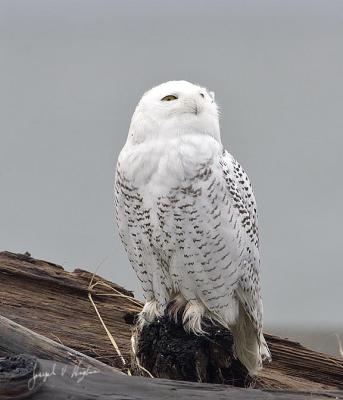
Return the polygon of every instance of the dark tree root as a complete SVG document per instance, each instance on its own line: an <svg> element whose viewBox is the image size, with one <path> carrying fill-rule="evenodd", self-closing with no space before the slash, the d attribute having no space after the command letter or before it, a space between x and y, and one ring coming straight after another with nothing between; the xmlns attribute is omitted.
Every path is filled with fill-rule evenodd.
<svg viewBox="0 0 343 400"><path fill-rule="evenodd" d="M252 379L243 365L233 355L233 338L230 331L208 320L202 326L207 335L203 336L185 332L181 323L177 323L164 316L145 326L138 335L137 346L137 356L141 365L155 377L196 382L219 383L227 384L239 387L249 387L252 383Z"/></svg>
<svg viewBox="0 0 343 400"><path fill-rule="evenodd" d="M23 355L8 356L0 359L0 399L23 399L30 396L38 390L44 382L38 379L37 380L33 377L41 372L40 362L34 357L29 355L21 354Z"/></svg>

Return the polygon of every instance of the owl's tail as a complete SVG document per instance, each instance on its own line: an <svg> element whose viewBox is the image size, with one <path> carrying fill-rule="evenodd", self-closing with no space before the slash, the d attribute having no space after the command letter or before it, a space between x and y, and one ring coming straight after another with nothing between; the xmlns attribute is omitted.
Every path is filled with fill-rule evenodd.
<svg viewBox="0 0 343 400"><path fill-rule="evenodd" d="M231 327L231 331L234 339L234 351L236 356L247 369L251 376L257 375L260 370L261 370L263 361L271 361L271 355L262 332L257 332L251 321L242 306L240 306L240 314L236 325Z"/></svg>

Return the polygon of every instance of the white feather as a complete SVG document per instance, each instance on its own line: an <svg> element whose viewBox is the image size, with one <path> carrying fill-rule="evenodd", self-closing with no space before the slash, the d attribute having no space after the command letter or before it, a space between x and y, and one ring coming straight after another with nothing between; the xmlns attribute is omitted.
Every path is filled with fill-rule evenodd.
<svg viewBox="0 0 343 400"><path fill-rule="evenodd" d="M258 235L256 203L249 180L243 169L228 152L224 151L221 142L217 107L214 101L214 96L205 89L184 81L171 81L154 88L144 95L138 105L133 116L127 141L119 157L116 178L116 214L120 235L128 254L131 263L141 281L147 302L141 314L140 323L147 323L163 313L168 308L173 318L183 309L183 322L185 329L203 335L201 324L203 317L212 318L231 330L234 336L235 353L252 375L257 373L262 364L262 358L270 356L262 332L262 304L260 292ZM164 101L165 96L173 101Z"/></svg>

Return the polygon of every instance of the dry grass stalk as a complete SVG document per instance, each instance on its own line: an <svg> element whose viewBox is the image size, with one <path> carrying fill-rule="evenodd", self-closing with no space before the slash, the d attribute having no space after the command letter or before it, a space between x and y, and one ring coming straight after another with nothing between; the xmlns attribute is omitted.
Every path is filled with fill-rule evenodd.
<svg viewBox="0 0 343 400"><path fill-rule="evenodd" d="M101 280L94 283L93 282L95 274L99 267L96 270L93 274L90 282L88 288L88 297L103 327L118 355L124 367L127 370L127 374L131 376L131 372L129 367L127 367L127 363L122 354L113 336L108 329L92 297L91 291L93 291L94 287L101 284L112 289L113 290L119 293L121 293L115 289ZM130 297L123 294L123 296L128 298Z"/></svg>
<svg viewBox="0 0 343 400"><path fill-rule="evenodd" d="M154 376L145 368L141 365L139 359L137 355L137 346L136 339L138 334L138 330L136 329L135 329L131 337L131 346L135 364L138 368L139 369L147 374L150 378L154 378Z"/></svg>

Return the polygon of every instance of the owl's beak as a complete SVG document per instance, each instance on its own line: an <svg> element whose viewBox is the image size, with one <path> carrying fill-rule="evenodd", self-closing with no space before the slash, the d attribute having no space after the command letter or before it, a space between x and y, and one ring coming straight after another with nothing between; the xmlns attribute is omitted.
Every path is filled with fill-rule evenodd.
<svg viewBox="0 0 343 400"><path fill-rule="evenodd" d="M199 104L195 101L193 101L192 104L192 112L196 115L198 115L200 112L200 108Z"/></svg>
<svg viewBox="0 0 343 400"><path fill-rule="evenodd" d="M190 114L198 115L200 113L201 109L200 105L197 103L195 99L189 99L185 104L185 105L187 108L187 113L192 113Z"/></svg>

